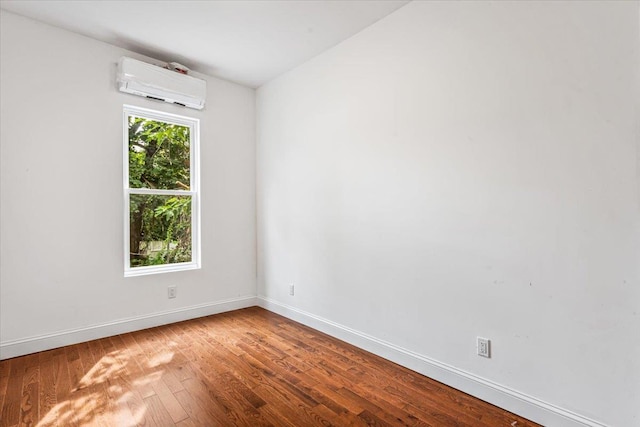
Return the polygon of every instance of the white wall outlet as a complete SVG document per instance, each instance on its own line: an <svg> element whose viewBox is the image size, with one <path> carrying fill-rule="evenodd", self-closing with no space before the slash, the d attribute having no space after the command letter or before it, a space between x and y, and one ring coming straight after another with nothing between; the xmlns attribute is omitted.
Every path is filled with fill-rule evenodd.
<svg viewBox="0 0 640 427"><path fill-rule="evenodd" d="M477 337L477 353L478 355L483 357L490 358L490 340L485 338L479 337Z"/></svg>
<svg viewBox="0 0 640 427"><path fill-rule="evenodd" d="M169 299L176 298L177 294L177 286L173 285L175 286L169 286L168 289L168 297Z"/></svg>
<svg viewBox="0 0 640 427"><path fill-rule="evenodd" d="M294 284L290 284L289 287L289 295L294 296L295 291Z"/></svg>

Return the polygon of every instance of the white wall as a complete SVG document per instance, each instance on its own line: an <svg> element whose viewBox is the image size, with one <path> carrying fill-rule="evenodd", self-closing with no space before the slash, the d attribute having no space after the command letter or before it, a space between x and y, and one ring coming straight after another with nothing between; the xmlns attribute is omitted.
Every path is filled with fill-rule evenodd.
<svg viewBox="0 0 640 427"><path fill-rule="evenodd" d="M147 100L118 92L115 85L116 63L121 55L141 57L125 50L2 11L1 16L1 115L1 225L0 326L2 358L51 346L208 313L255 303L255 91L220 79L208 78L208 104L202 112ZM200 270L130 278L123 278L122 107L124 103L195 117L201 119L202 266ZM167 285L178 285L178 297L169 301L167 297Z"/></svg>
<svg viewBox="0 0 640 427"><path fill-rule="evenodd" d="M418 358L443 363L495 388L503 385L513 393L582 420L621 426L640 425L640 182L638 133L639 15L637 2L413 2L343 43L260 88L257 93L258 135L258 293L268 305L351 333L407 351ZM475 336L491 338L494 356L488 360L475 355ZM288 283L296 284L295 296L288 296Z"/></svg>

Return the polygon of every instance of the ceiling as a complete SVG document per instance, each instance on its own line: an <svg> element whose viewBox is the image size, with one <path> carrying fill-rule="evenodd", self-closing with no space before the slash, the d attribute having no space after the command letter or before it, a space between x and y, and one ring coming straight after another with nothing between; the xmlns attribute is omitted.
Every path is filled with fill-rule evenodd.
<svg viewBox="0 0 640 427"><path fill-rule="evenodd" d="M362 0L214 1L192 1L184 0L162 1L40 1L0 0L0 8L109 43L165 62L176 61L194 70L252 87L256 87L293 68L348 38L406 4L406 0L366 1Z"/></svg>

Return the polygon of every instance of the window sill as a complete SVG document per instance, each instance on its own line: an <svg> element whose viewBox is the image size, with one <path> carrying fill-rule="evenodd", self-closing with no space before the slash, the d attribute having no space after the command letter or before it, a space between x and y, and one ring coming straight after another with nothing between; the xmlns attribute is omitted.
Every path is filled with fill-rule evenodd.
<svg viewBox="0 0 640 427"><path fill-rule="evenodd" d="M200 264L193 262L188 263L181 263L153 266L126 268L124 273L124 277L131 277L164 273L200 269Z"/></svg>

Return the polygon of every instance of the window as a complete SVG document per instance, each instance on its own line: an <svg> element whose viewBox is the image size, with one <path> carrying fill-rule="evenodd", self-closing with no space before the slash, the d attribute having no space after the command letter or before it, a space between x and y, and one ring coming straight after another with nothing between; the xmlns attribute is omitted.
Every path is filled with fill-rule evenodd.
<svg viewBox="0 0 640 427"><path fill-rule="evenodd" d="M199 233L199 120L131 106L124 106L124 146L125 276L132 276L200 268Z"/></svg>

